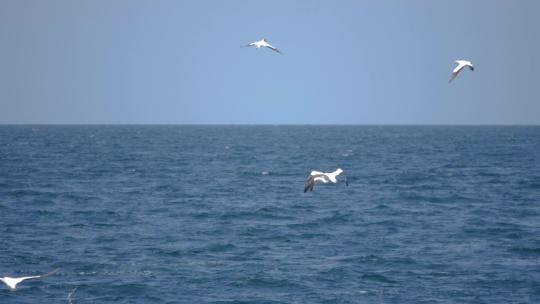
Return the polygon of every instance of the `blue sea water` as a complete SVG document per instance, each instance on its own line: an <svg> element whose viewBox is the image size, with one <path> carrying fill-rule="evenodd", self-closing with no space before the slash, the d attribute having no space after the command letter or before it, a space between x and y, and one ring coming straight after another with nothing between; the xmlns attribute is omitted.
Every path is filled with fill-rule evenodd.
<svg viewBox="0 0 540 304"><path fill-rule="evenodd" d="M0 275L40 274L58 268L58 274L44 279L23 282L15 293L0 287L0 303L401 303L540 303L540 127L351 126L0 126ZM316 185L312 193L302 193L305 180L310 170L332 171L339 167L344 169L350 184Z"/></svg>

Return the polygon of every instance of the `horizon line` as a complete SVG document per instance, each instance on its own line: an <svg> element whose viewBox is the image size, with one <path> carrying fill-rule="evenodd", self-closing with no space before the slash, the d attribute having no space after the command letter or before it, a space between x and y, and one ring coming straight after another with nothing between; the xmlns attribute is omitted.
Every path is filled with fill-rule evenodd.
<svg viewBox="0 0 540 304"><path fill-rule="evenodd" d="M457 126L455 127L464 126L493 127L539 127L540 124L528 124L502 123L498 124L480 123L459 123L455 124L439 123L430 124L418 123L388 123L356 124L323 123L0 123L0 126Z"/></svg>

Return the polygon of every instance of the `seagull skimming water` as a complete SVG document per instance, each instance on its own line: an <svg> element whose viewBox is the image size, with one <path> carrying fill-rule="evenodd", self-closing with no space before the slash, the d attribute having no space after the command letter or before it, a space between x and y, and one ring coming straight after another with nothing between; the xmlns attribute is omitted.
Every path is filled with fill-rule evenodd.
<svg viewBox="0 0 540 304"><path fill-rule="evenodd" d="M329 173L325 173L317 171L312 171L308 177L306 181L304 189L304 193L310 191L312 191L315 183L321 181L319 182L327 183L329 182L336 183L337 181L336 177L342 173L344 172L341 168L337 168L334 172ZM345 178L345 182L348 187L348 181L346 177Z"/></svg>
<svg viewBox="0 0 540 304"><path fill-rule="evenodd" d="M59 270L57 269L53 271L43 275L32 276L20 277L0 277L0 281L4 282L12 291L15 291L18 284L25 280L32 279L43 278L54 274Z"/></svg>
<svg viewBox="0 0 540 304"><path fill-rule="evenodd" d="M452 82L457 76L464 67L470 67L468 68L472 71L474 71L474 66L470 61L462 60L456 60L455 63L458 64L454 69L452 72L449 82Z"/></svg>
<svg viewBox="0 0 540 304"><path fill-rule="evenodd" d="M268 43L268 41L265 41L267 40L263 38L262 40L254 42L244 46L242 47L252 47L252 46L258 49L259 49L262 47L266 47L278 53L282 54L282 52L273 46Z"/></svg>

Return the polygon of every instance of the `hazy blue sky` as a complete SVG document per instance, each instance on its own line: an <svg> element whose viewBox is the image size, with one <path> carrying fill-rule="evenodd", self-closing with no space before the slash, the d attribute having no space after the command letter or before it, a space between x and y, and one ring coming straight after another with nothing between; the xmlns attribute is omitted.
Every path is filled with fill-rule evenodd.
<svg viewBox="0 0 540 304"><path fill-rule="evenodd" d="M540 124L540 1L473 1L469 0L375 1L124 1L120 0L54 1L0 0L0 123L176 123L353 124ZM476 71L463 71L453 83L448 83L454 59L468 59L475 63ZM286 54L239 47L264 37Z"/></svg>

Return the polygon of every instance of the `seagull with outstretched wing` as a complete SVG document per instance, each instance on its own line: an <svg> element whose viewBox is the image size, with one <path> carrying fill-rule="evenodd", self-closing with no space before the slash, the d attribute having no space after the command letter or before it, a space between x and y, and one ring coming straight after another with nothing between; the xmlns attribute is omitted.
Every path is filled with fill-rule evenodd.
<svg viewBox="0 0 540 304"><path fill-rule="evenodd" d="M452 82L457 76L464 67L470 67L468 68L472 71L474 71L474 66L470 61L462 60L456 60L455 63L458 64L454 69L452 72L449 82Z"/></svg>
<svg viewBox="0 0 540 304"><path fill-rule="evenodd" d="M267 40L263 38L263 39L249 44L242 47L256 47L254 48L259 49L262 47L266 47L280 54L283 54L280 50L270 44L269 44Z"/></svg>
<svg viewBox="0 0 540 304"><path fill-rule="evenodd" d="M337 183L337 179L336 177L342 173L343 173L343 169L338 168L333 172L329 173L325 173L317 171L312 171L308 177L305 184L304 189L304 193L310 191L312 191L314 186L316 182L329 183L327 182ZM345 178L345 182L348 187L348 181L346 177Z"/></svg>
<svg viewBox="0 0 540 304"><path fill-rule="evenodd" d="M10 290L15 291L18 284L26 280L31 279L43 278L49 276L50 276L58 272L58 269L43 275L30 276L18 277L0 277L0 281L1 281L7 285L10 289Z"/></svg>

